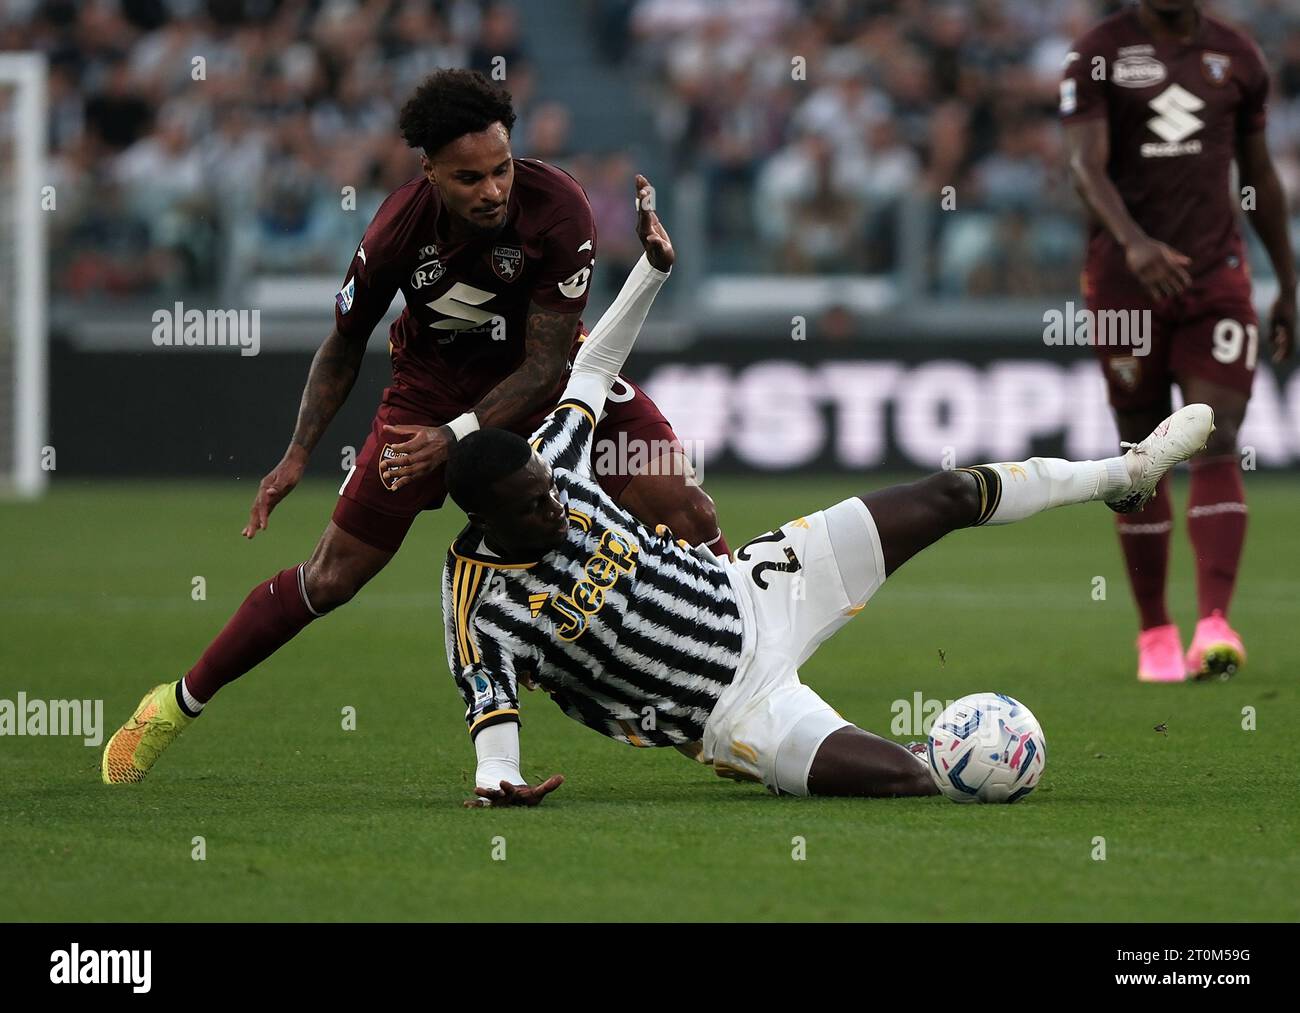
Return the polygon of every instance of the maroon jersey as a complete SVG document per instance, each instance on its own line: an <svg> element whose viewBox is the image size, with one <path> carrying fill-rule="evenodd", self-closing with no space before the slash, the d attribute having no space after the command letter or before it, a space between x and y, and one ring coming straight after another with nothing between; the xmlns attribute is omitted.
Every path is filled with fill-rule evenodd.
<svg viewBox="0 0 1300 1013"><path fill-rule="evenodd" d="M514 159L514 177L503 228L494 235L453 243L448 239L449 213L443 207L439 190L421 175L395 191L384 201L364 235L336 301L336 327L343 336L365 339L386 313L399 288L407 305L390 330L393 382L384 400L401 407L450 417L470 408L523 361L528 304L563 313L579 312L585 307L595 253L596 234L590 205L581 186L564 171L534 159Z"/></svg>
<svg viewBox="0 0 1300 1013"><path fill-rule="evenodd" d="M1060 88L1060 115L1066 124L1104 116L1108 125L1110 155L1107 170L1131 215L1145 232L1191 258L1190 272L1194 277L1225 266L1242 264L1243 250L1237 219L1238 200L1230 191L1230 166L1242 136L1264 129L1269 81L1263 58L1251 39L1223 22L1203 15L1191 42L1156 41L1144 28L1133 8L1101 21L1078 41L1069 55ZM1126 270L1123 251L1100 223L1092 223L1087 257L1089 274L1101 275Z"/></svg>

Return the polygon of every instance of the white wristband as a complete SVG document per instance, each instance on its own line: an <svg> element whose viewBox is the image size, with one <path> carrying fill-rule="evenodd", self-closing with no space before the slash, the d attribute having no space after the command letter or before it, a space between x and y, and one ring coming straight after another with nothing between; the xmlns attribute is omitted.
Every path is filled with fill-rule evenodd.
<svg viewBox="0 0 1300 1013"><path fill-rule="evenodd" d="M467 412L446 424L453 434L456 440L459 441L469 434L480 428L476 414L472 412Z"/></svg>

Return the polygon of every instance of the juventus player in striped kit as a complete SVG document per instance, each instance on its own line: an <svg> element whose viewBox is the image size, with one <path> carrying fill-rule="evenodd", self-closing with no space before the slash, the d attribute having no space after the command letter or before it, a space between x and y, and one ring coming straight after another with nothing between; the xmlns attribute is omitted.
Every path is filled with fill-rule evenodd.
<svg viewBox="0 0 1300 1013"><path fill-rule="evenodd" d="M639 233L646 253L580 350L560 403L530 441L501 429L479 429L458 442L448 463L447 490L470 520L449 550L442 583L449 666L467 707L466 718L478 759L474 805L535 805L564 781L560 774L529 787L520 773L519 686L544 690L571 718L632 746L675 746L726 776L760 781L778 795L924 796L936 792L922 756L852 725L799 681L798 668L825 640L862 609L890 574L920 550L957 528L1017 521L1053 507L1102 499L1119 512L1141 509L1167 470L1201 450L1213 429L1213 412L1203 404L1182 408L1122 457L1083 462L1039 458L959 469L854 498L786 523L722 559L674 538L662 525L652 530L605 493L591 475L590 445L605 399L675 258L669 236L644 202L650 191L641 178Z"/></svg>

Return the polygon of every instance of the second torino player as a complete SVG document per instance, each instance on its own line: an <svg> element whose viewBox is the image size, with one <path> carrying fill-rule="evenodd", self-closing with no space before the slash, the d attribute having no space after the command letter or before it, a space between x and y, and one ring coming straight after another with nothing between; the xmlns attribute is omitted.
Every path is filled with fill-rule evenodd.
<svg viewBox="0 0 1300 1013"><path fill-rule="evenodd" d="M1090 311L1145 312L1151 321L1149 356L1104 343L1097 344L1121 438L1136 443L1170 412L1172 382L1186 401L1212 405L1217 426L1204 456L1192 462L1188 528L1196 558L1199 622L1187 653L1166 608L1165 591L1172 517L1168 480L1143 510L1119 517L1118 531L1140 617L1138 678L1164 682L1233 674L1247 657L1240 637L1228 624L1228 611L1245 539L1246 505L1236 446L1261 348L1231 180L1232 161L1238 164L1248 218L1266 247L1281 289L1265 337L1279 362L1291 352L1296 316L1296 272L1288 238L1285 200L1265 142L1265 108L1270 83L1261 55L1251 40L1227 24L1203 14L1194 0L1146 0L1095 25L1068 55L1059 97L1070 167L1077 188L1094 215L1082 284Z"/></svg>

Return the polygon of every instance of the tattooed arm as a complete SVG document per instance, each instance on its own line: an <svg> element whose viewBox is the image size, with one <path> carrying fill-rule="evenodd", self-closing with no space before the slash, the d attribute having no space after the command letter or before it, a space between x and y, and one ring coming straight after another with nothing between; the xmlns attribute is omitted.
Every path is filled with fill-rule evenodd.
<svg viewBox="0 0 1300 1013"><path fill-rule="evenodd" d="M506 377L482 398L474 410L481 427L506 427L524 420L552 399L563 374L568 354L578 329L579 314L561 314L530 303L528 314L524 360L515 372Z"/></svg>
<svg viewBox="0 0 1300 1013"><path fill-rule="evenodd" d="M510 428L527 419L552 398L565 368L568 354L578 329L580 313L562 313L546 309L533 302L528 309L524 359L519 367L486 393L473 409L480 427ZM443 463L456 438L449 426L427 427L408 425L386 426L384 432L393 437L407 437L406 442L391 444L396 456L384 462L385 480L394 491L417 477L433 471Z"/></svg>
<svg viewBox="0 0 1300 1013"><path fill-rule="evenodd" d="M350 392L357 378L365 348L365 341L346 338L335 328L321 345L314 356L300 404L297 421L291 442L279 464L263 478L250 511L249 520L242 533L251 540L259 530L266 529L269 514L296 486L300 480L310 454Z"/></svg>
<svg viewBox="0 0 1300 1013"><path fill-rule="evenodd" d="M300 404L296 425L289 451L300 450L304 456L310 455L333 418L348 396L358 376L366 344L345 338L336 329L327 337L314 356Z"/></svg>

